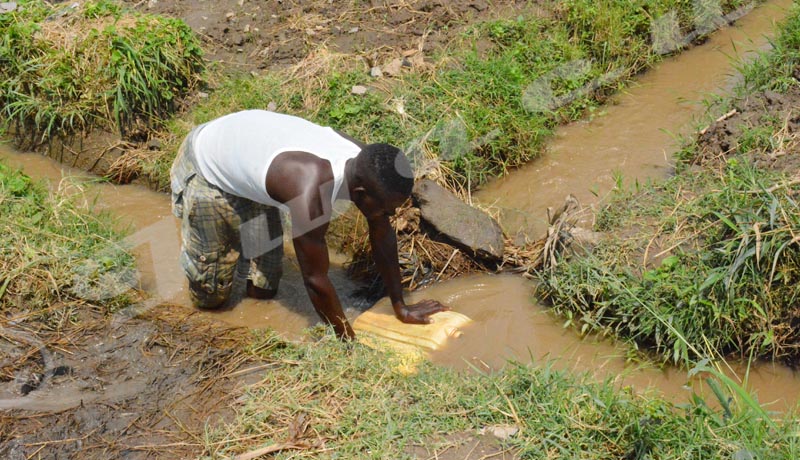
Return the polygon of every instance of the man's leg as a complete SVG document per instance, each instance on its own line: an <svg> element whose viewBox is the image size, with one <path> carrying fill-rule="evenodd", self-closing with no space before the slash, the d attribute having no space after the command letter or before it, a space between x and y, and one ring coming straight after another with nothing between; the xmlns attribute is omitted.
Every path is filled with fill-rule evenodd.
<svg viewBox="0 0 800 460"><path fill-rule="evenodd" d="M237 217L230 204L221 191L207 183L199 174L190 181L183 195L183 215L181 227L182 243L180 262L188 278L190 295L195 306L202 308L217 308L223 305L230 297L236 263L239 258L239 252L232 243L231 221Z"/></svg>
<svg viewBox="0 0 800 460"><path fill-rule="evenodd" d="M242 247L242 257L247 259L249 266L249 274L247 284L247 296L262 299L272 299L277 293L279 282L282 275L283 247L283 234L279 209L274 207L250 202L246 206L242 206L239 215L243 224L240 227Z"/></svg>

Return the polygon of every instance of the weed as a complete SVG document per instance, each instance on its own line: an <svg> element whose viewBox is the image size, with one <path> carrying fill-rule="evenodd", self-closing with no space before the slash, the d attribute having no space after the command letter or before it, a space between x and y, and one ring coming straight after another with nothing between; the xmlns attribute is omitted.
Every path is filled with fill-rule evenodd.
<svg viewBox="0 0 800 460"><path fill-rule="evenodd" d="M417 374L407 375L398 370L399 356L358 345L341 344L328 334L316 342L271 348L264 358L279 365L250 389L237 408L237 418L220 429L209 429L205 436L207 458L225 458L265 446L291 446L275 458L414 458L411 447L423 445L433 449L448 436L461 433L472 435L484 426L511 425L520 431L503 443L519 458L620 458L687 459L734 458L744 451L756 458L790 459L797 455L799 446L792 436L798 423L790 416L778 421L764 416L764 410L731 381L716 377L713 369L697 368L708 373L727 409L713 409L699 397L685 406L676 407L651 394L636 394L611 382L591 383L583 376L571 376L543 364L539 367L510 363L497 374L461 373L424 363Z"/></svg>
<svg viewBox="0 0 800 460"><path fill-rule="evenodd" d="M201 66L201 51L193 32L181 21L161 17L124 12L116 3L108 1L88 2L80 6L54 6L39 0L19 2L17 10L0 16L0 117L5 125L11 125L19 143L26 147L34 147L57 135L66 136L101 128L129 136L154 125L174 111L176 102L196 83Z"/></svg>

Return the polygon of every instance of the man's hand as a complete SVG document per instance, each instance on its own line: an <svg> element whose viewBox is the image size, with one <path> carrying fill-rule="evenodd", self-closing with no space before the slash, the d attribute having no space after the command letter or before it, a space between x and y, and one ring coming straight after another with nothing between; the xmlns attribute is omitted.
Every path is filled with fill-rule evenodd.
<svg viewBox="0 0 800 460"><path fill-rule="evenodd" d="M409 324L427 324L431 323L430 316L436 313L449 310L449 307L442 305L439 301L427 299L412 305L404 305L394 309L397 317L401 322Z"/></svg>

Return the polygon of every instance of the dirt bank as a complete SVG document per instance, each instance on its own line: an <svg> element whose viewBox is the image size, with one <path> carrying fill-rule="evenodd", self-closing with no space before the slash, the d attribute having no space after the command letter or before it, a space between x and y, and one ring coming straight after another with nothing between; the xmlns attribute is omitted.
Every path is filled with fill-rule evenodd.
<svg viewBox="0 0 800 460"><path fill-rule="evenodd" d="M769 91L758 92L736 102L733 108L698 134L698 148L690 163L696 165L713 166L723 164L731 157L740 153L748 153L756 165L773 170L782 171L794 176L800 172L800 142L797 137L800 126L800 88L794 86L784 93ZM796 78L800 77L800 68L795 71Z"/></svg>
<svg viewBox="0 0 800 460"><path fill-rule="evenodd" d="M298 62L312 50L324 45L337 52L359 54L378 65L381 56L389 55L396 50L422 49L426 54L438 49L460 33L460 25L492 16L505 9L518 7L530 3L518 0L493 1L491 7L486 0L457 0L453 1L431 0L394 1L372 0L365 2L317 0L313 1L281 0L256 1L252 0L223 0L214 2L212 6L204 0L152 0L145 2L137 0L126 0L126 3L147 11L181 18L203 38L209 52L207 57L242 70L251 70L278 67Z"/></svg>

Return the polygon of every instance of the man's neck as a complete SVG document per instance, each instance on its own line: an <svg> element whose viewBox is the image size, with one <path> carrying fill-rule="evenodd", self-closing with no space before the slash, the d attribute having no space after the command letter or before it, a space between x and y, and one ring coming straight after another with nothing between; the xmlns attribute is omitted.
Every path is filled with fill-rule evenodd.
<svg viewBox="0 0 800 460"><path fill-rule="evenodd" d="M340 188L337 195L336 199L341 199L350 200L351 193L350 189L356 185L355 172L355 158L351 158L346 161L344 168L344 182Z"/></svg>

